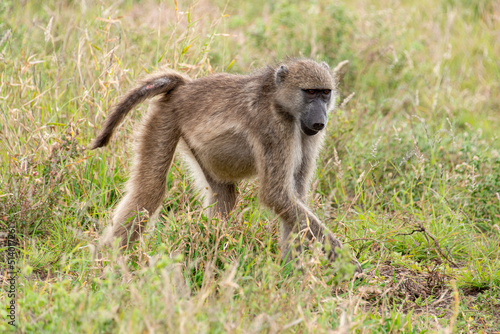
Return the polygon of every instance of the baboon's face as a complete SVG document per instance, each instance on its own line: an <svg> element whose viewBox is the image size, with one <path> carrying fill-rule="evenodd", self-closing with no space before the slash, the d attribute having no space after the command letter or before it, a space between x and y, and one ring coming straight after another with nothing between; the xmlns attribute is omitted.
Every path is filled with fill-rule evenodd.
<svg viewBox="0 0 500 334"><path fill-rule="evenodd" d="M277 102L300 123L300 127L303 133L308 136L313 136L325 128L328 120L328 114L330 110L334 105L332 95L332 91L335 87L335 81L331 73L327 64L323 63L319 64L313 61L307 60L299 60L280 66L276 71L276 82L278 89L276 96Z"/></svg>
<svg viewBox="0 0 500 334"><path fill-rule="evenodd" d="M320 131L325 128L328 120L328 106L330 105L331 95L331 89L302 89L303 101L305 107L301 116L300 121L301 129L303 133L309 136L315 135Z"/></svg>

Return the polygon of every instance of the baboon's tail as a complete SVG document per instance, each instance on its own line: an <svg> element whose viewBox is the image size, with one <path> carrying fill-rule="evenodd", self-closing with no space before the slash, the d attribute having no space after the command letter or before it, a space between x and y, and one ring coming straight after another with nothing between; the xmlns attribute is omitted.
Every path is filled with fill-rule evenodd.
<svg viewBox="0 0 500 334"><path fill-rule="evenodd" d="M92 144L90 149L94 149L105 146L108 144L115 129L119 125L130 110L140 103L147 99L160 94L167 94L177 87L186 83L190 79L174 71L164 71L162 72L152 74L142 79L138 86L129 91L120 99L119 103L115 106L113 111L108 116L101 132Z"/></svg>

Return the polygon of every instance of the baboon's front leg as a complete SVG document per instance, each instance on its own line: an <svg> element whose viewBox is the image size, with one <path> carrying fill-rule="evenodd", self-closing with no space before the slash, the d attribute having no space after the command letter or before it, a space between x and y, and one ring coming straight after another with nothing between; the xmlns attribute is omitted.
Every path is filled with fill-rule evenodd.
<svg viewBox="0 0 500 334"><path fill-rule="evenodd" d="M325 135L321 133L312 138L306 137L302 137L302 160L300 164L294 173L294 179L295 183L294 187L296 192L298 196L301 201L305 202L309 191L311 180L314 174L316 167L316 161L319 151L319 147L322 141L321 137Z"/></svg>
<svg viewBox="0 0 500 334"><path fill-rule="evenodd" d="M143 122L136 147L133 167L130 178L127 183L125 196L118 205L114 213L112 223L103 237L103 244L111 244L114 238L120 239L119 245L124 246L137 239L141 234L149 218L155 214L163 201L166 190L166 178L180 135L173 117L169 117L169 112L164 110L159 112L161 106L158 105L152 109Z"/></svg>
<svg viewBox="0 0 500 334"><path fill-rule="evenodd" d="M298 197L301 202L305 202L310 185L310 182L316 167L316 160L319 150L317 147L319 143L313 141L308 138L303 138L303 155L301 163L298 167L294 174L295 187ZM323 227L324 240L328 240L332 248L329 254L331 258L335 258L336 254L333 248L342 248L341 242L335 238L332 234ZM360 273L362 272L361 266L357 260L353 258L352 263L357 267L356 271ZM290 231L288 233L285 237L289 237ZM318 225L322 226L318 219Z"/></svg>
<svg viewBox="0 0 500 334"><path fill-rule="evenodd" d="M329 232L316 216L296 197L288 196L282 198L287 200L288 204L284 201L274 206L274 211L281 217L282 223L282 257L285 262L291 259L290 248L292 244L291 233L298 233L306 238L309 242L316 241L320 242L325 246L328 242L329 255L330 260L334 260L336 256L335 248L342 248L342 243Z"/></svg>
<svg viewBox="0 0 500 334"><path fill-rule="evenodd" d="M262 186L260 196L263 203L273 209L280 217L282 221L282 257L285 262L291 260L290 249L292 240L290 238L291 233L303 233L308 241L312 241L316 240L320 242L324 245L329 244L329 251L328 255L331 261L336 258L335 248L342 248L342 243L332 235L320 221L306 206L299 198L299 194L295 192L292 186L285 181L291 179L286 175L289 171L277 164L272 166L274 162L270 159L266 163L264 177L261 181ZM361 268L357 262L357 271L361 273Z"/></svg>

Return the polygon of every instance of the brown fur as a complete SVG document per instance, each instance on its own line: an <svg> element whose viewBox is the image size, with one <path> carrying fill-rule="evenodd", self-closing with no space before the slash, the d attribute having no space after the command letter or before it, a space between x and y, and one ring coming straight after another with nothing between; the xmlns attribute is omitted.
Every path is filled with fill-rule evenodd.
<svg viewBox="0 0 500 334"><path fill-rule="evenodd" d="M235 205L236 195L235 183L242 179L257 175L260 180L260 201L279 215L282 221L283 259L287 259L291 233L305 232L309 240L316 239L331 246L330 258L335 258L334 248L343 246L307 207L304 202L315 167L318 153L324 138L324 130L310 137L301 131L301 120L309 107L304 98L304 89L329 90L336 91L336 78L325 63L320 64L307 60L290 60L278 67L268 67L252 75L215 74L196 80L191 80L176 72L170 71L148 76L139 86L127 93L107 119L104 129L91 148L97 148L107 144L114 130L130 109L145 99L160 94L159 99L152 102L138 136L138 144L135 150L135 161L125 195L115 211L112 224L103 238L105 244L111 243L114 238L119 238L122 247L139 237L146 222L137 217L137 212L144 211L150 216L154 216L159 209L165 193L166 176L176 150L181 151L190 165L200 190L206 189L206 205L215 204L210 213L226 216ZM334 108L335 97L331 97L325 104L328 111Z"/></svg>

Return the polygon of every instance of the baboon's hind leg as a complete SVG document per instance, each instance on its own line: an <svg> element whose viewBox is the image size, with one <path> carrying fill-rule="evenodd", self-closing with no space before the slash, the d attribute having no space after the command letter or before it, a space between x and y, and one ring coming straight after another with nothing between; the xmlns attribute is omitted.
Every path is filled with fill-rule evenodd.
<svg viewBox="0 0 500 334"><path fill-rule="evenodd" d="M206 175L207 181L211 189L207 195L210 198L207 198L208 205L214 205L210 208L209 215L213 217L217 216L221 218L227 218L230 212L235 206L237 197L237 193L236 186L234 182L228 183L223 183L215 181L211 177Z"/></svg>
<svg viewBox="0 0 500 334"><path fill-rule="evenodd" d="M164 110L157 112L161 109L156 105L156 109L152 110L143 123L138 143L135 152L135 160L130 178L127 183L125 196L118 205L114 213L112 223L103 236L102 244L111 244L116 237L120 240L119 245L124 246L133 241L137 240L142 233L147 221L156 214L164 198L166 190L166 177L173 158L180 134L170 113Z"/></svg>

